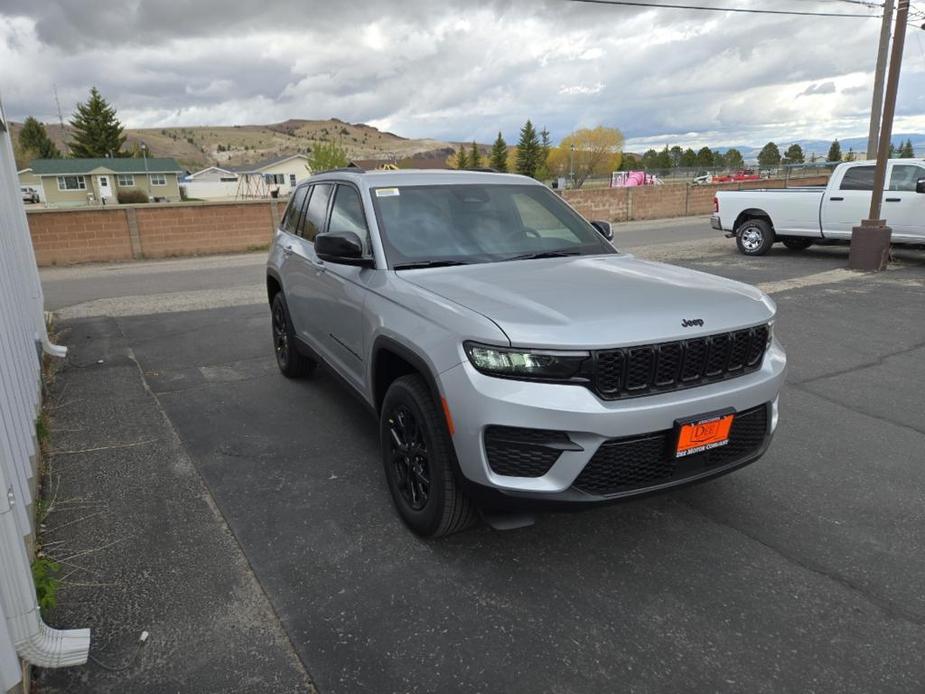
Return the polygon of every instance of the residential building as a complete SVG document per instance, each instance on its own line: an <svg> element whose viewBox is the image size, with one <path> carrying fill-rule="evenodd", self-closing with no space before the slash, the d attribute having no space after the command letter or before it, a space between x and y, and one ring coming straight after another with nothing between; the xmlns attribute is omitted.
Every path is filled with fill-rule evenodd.
<svg viewBox="0 0 925 694"><path fill-rule="evenodd" d="M154 202L175 202L181 199L177 178L184 172L174 158L144 158L35 159L19 175L21 185L40 186L42 199L48 207L62 207L109 204L118 204L120 195L134 191Z"/></svg>
<svg viewBox="0 0 925 694"><path fill-rule="evenodd" d="M232 167L210 166L189 175L181 181L189 198L200 199L269 198L274 191L280 197L287 196L300 180L310 175L307 156L303 154L295 154L282 156L259 162Z"/></svg>

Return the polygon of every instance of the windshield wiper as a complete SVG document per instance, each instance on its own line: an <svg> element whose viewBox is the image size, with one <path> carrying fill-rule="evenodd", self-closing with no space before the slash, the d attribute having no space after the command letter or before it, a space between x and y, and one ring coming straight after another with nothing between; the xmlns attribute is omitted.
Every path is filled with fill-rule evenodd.
<svg viewBox="0 0 925 694"><path fill-rule="evenodd" d="M411 262L392 266L394 270L415 269L441 267L458 266L471 264L469 262L457 260L429 260L431 261Z"/></svg>
<svg viewBox="0 0 925 694"><path fill-rule="evenodd" d="M541 251L543 252L538 252L514 256L503 260L507 261L550 258L572 256L580 255L580 252L576 251Z"/></svg>

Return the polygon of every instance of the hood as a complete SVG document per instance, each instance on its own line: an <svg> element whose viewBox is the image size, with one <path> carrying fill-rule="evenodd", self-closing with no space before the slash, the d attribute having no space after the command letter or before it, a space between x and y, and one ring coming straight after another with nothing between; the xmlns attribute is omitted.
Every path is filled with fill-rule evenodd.
<svg viewBox="0 0 925 694"><path fill-rule="evenodd" d="M507 335L514 346L591 349L645 344L714 334L767 322L775 313L774 303L756 288L716 276L679 267L636 259L625 255L586 256L489 263L455 267L399 271L401 279L479 313L494 321ZM703 321L702 325L681 326L684 321Z"/></svg>

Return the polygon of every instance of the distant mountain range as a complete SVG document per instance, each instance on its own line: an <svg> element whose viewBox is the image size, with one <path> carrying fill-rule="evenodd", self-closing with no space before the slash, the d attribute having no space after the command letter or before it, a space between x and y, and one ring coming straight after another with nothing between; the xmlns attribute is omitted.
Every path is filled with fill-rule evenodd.
<svg viewBox="0 0 925 694"><path fill-rule="evenodd" d="M813 152L819 158L825 159L831 145L831 141L819 140L802 140L798 139L794 141L776 141L782 154L794 142L802 147L808 162ZM917 157L925 157L925 134L919 133L895 133L892 139L897 148L908 139L912 140L913 147ZM867 151L867 137L861 137L839 139L843 155L847 154L850 148L859 154ZM755 161L761 148L745 145L733 145L713 148L723 152L733 148L740 150L746 161Z"/></svg>

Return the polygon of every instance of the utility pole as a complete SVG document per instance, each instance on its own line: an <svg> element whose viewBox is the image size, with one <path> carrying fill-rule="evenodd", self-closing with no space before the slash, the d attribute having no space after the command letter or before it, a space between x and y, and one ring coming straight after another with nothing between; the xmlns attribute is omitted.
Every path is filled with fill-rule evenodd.
<svg viewBox="0 0 925 694"><path fill-rule="evenodd" d="M875 71L875 76L866 159L871 160L877 158L880 121L882 114L884 80L886 72L891 33L891 29L895 0L884 0L883 12L878 55Z"/></svg>
<svg viewBox="0 0 925 694"><path fill-rule="evenodd" d="M849 268L866 271L880 271L885 269L888 262L892 230L881 217L883 193L885 185L890 143L895 112L899 80L910 4L910 0L899 0L887 81L874 182L872 191L870 211L868 217L852 230L849 263Z"/></svg>

